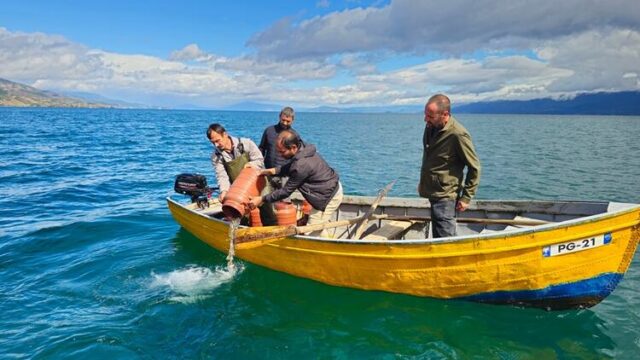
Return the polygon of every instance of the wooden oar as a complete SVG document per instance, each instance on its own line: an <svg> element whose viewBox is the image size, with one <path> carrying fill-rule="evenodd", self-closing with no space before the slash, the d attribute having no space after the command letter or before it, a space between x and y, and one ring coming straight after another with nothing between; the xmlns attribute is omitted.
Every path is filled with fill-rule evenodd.
<svg viewBox="0 0 640 360"><path fill-rule="evenodd" d="M367 210L360 221L355 225L354 230L354 234L352 238L357 239L361 237L363 232L365 229L370 217L376 209L378 205L390 190L396 182L398 180L395 180L390 183L386 185L383 189L379 191L378 196Z"/></svg>
<svg viewBox="0 0 640 360"><path fill-rule="evenodd" d="M362 217L357 217L352 219L333 221L310 225L302 226L296 226L292 225L288 226L250 227L236 230L235 239L236 249L240 250L254 248L288 236L304 234L309 232L344 226L348 226L362 220Z"/></svg>
<svg viewBox="0 0 640 360"><path fill-rule="evenodd" d="M314 231L351 225L362 220L362 216L353 219L334 221L311 225L303 226L285 226L251 227L236 230L235 248L238 250L250 249L264 245L288 236L299 235ZM548 224L549 222L541 220L488 219L486 218L456 218L457 222L466 223L494 224L507 225L532 226ZM369 220L427 221L431 221L431 217L411 216L401 216L382 214L374 214L369 217Z"/></svg>

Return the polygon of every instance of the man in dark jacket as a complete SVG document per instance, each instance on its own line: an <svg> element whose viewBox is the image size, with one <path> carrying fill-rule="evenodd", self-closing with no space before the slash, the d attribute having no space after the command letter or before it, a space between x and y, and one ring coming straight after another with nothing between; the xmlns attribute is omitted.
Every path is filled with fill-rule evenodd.
<svg viewBox="0 0 640 360"><path fill-rule="evenodd" d="M338 175L316 151L315 145L304 145L297 134L286 129L278 136L276 144L277 151L286 159L290 160L283 166L261 170L263 175L281 175L290 177L284 187L266 195L251 198L251 206L259 206L264 202L272 203L289 197L295 190L299 190L302 195L313 207L308 220L309 225L325 222L330 220L342 201L343 193ZM325 230L311 233L310 235L327 237L328 233Z"/></svg>
<svg viewBox="0 0 640 360"><path fill-rule="evenodd" d="M274 168L283 166L288 160L281 155L276 148L278 135L283 131L288 130L297 134L297 132L291 128L295 118L295 113L292 107L284 107L279 114L279 120L278 124L267 127L264 131L259 145L258 146L264 157L265 161L265 168ZM282 188L287 179L281 176L270 177L270 181L273 188L277 189Z"/></svg>

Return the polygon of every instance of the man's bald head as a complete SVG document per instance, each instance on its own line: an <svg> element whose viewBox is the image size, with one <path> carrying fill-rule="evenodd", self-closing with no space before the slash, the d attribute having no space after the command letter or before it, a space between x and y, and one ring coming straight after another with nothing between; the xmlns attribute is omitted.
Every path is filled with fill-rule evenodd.
<svg viewBox="0 0 640 360"><path fill-rule="evenodd" d="M441 94L437 94L431 97L430 97L428 101L427 102L427 106L430 104L435 104L439 112L444 112L442 111L450 112L450 108L451 106L450 99L445 95Z"/></svg>
<svg viewBox="0 0 640 360"><path fill-rule="evenodd" d="M299 136L294 132L287 130L281 131L277 139L277 143L281 143L283 147L287 149L291 149L293 146L297 146L299 148L301 145L301 140Z"/></svg>

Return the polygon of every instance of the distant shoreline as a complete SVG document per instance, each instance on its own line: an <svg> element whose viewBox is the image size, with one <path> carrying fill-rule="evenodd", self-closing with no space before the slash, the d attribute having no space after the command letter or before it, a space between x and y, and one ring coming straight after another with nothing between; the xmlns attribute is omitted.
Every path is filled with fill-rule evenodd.
<svg viewBox="0 0 640 360"><path fill-rule="evenodd" d="M0 111L5 109L22 110L90 110L107 111L111 110L124 111L168 111L207 112L242 113L266 113L273 114L279 112L275 110L239 110L217 109L201 109L145 108L102 107L71 107L49 106L10 106L0 105ZM455 107L451 112L455 115L498 115L502 116L515 115L540 116L600 116L605 117L609 116L614 117L640 117L640 113L636 114L617 114L563 113L524 113L520 112L506 113L500 113L455 111ZM423 116L422 112L407 112L375 111L370 112L360 111L318 111L302 109L296 112L303 114L325 114L348 115L408 115Z"/></svg>
<svg viewBox="0 0 640 360"><path fill-rule="evenodd" d="M463 104L453 104L452 109L453 114L512 114L535 115L593 115L640 116L640 91L622 91L616 92L580 93L571 98L554 99L544 98L526 100L508 100L486 101ZM283 104L266 103L247 101L225 106L220 109L212 109L196 104L175 104L171 107L156 106L111 99L95 94L83 93L70 96L42 90L26 85L0 78L0 107L31 108L72 108L93 109L97 108L118 109L208 111L241 111L278 112ZM330 113L339 113L343 114L360 113L379 114L383 113L394 114L423 114L424 104L408 105L352 106L348 107L323 106L305 107L293 105L297 112Z"/></svg>

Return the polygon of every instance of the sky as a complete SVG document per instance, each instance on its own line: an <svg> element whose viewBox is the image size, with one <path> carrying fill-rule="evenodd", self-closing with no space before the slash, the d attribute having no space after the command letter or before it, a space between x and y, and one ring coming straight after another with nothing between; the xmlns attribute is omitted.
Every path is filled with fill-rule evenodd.
<svg viewBox="0 0 640 360"><path fill-rule="evenodd" d="M539 98L570 98L580 93L640 90L640 2L636 0L585 0L489 1L481 0L303 1L285 0L263 1L131 1L23 0L2 2L0 9L0 77L43 89L64 92L86 92L120 100L154 106L224 108L240 103L264 103L310 108L322 106L336 107L401 106L423 105L430 95L441 92L450 96L454 104L496 100L523 100Z"/></svg>

